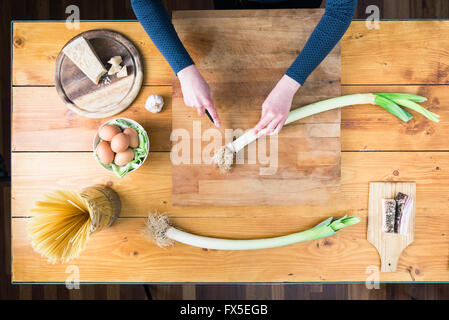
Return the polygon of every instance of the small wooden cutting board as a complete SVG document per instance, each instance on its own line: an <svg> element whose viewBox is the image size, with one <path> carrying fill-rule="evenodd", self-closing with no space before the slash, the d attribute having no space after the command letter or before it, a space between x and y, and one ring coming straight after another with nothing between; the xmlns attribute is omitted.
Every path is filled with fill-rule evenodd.
<svg viewBox="0 0 449 320"><path fill-rule="evenodd" d="M381 272L395 272L397 268L397 264L402 251L414 241L414 228L416 200L416 182L371 182L369 192L368 230L367 235L368 241L376 247L379 253L381 260ZM394 233L385 233L382 229L382 199L394 199L398 192L402 192L413 199L413 206L410 218L407 236Z"/></svg>
<svg viewBox="0 0 449 320"><path fill-rule="evenodd" d="M141 88L143 78L142 63L140 55L134 44L118 32L102 29L97 29L84 32L71 39L65 46L81 36L87 39L104 65L108 70L111 66L107 63L112 56L121 56L123 61L120 65L127 67L128 76L119 78L115 75L107 75L103 76L98 85L94 83L63 53L62 49L56 61L55 70L55 86L59 95L69 109L82 116L93 118L104 118L112 116L119 113L124 110L133 102Z"/></svg>

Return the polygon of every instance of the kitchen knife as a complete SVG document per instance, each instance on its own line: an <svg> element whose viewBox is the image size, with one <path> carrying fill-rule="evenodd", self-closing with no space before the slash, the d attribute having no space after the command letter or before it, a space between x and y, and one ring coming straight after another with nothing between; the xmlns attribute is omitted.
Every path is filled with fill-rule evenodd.
<svg viewBox="0 0 449 320"><path fill-rule="evenodd" d="M205 113L210 120L211 122L215 124L214 121L209 112L206 108L205 110Z"/></svg>

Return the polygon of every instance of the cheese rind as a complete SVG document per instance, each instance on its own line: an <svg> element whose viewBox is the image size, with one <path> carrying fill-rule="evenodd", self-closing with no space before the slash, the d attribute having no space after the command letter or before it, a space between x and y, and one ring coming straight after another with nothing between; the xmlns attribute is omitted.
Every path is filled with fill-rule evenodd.
<svg viewBox="0 0 449 320"><path fill-rule="evenodd" d="M63 50L64 53L90 80L97 85L100 79L107 71L103 65L89 42L83 37L79 37L67 45Z"/></svg>

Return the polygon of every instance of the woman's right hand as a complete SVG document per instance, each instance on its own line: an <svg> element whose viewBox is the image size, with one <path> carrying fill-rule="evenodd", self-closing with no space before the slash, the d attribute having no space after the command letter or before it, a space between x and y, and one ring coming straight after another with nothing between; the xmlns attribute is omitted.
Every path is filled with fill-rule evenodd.
<svg viewBox="0 0 449 320"><path fill-rule="evenodd" d="M216 126L220 127L220 121L213 102L212 91L207 83L201 75L195 65L191 65L178 72L177 76L179 78L184 99L185 104L196 109L199 116L203 116L206 108L208 110Z"/></svg>

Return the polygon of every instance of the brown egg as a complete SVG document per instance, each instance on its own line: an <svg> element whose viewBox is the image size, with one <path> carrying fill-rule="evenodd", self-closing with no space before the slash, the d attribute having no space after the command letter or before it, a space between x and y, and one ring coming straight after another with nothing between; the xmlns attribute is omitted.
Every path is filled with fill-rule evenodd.
<svg viewBox="0 0 449 320"><path fill-rule="evenodd" d="M111 147L112 151L116 152L116 153L125 151L129 146L129 137L123 133L118 133L112 138L111 143Z"/></svg>
<svg viewBox="0 0 449 320"><path fill-rule="evenodd" d="M121 132L121 129L118 127L114 125L106 125L102 127L101 127L98 133L101 139L107 141L111 141L113 137L117 134Z"/></svg>
<svg viewBox="0 0 449 320"><path fill-rule="evenodd" d="M106 141L102 141L97 145L96 152L98 157L101 162L105 164L109 164L113 162L114 158L114 154L108 142Z"/></svg>
<svg viewBox="0 0 449 320"><path fill-rule="evenodd" d="M129 145L131 148L135 148L138 147L139 143L139 138L138 134L136 130L131 128L127 128L122 132L129 137Z"/></svg>
<svg viewBox="0 0 449 320"><path fill-rule="evenodd" d="M134 159L134 153L132 149L130 148L129 148L123 152L120 152L115 155L114 163L119 166L123 166L125 165Z"/></svg>

